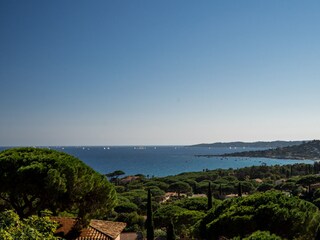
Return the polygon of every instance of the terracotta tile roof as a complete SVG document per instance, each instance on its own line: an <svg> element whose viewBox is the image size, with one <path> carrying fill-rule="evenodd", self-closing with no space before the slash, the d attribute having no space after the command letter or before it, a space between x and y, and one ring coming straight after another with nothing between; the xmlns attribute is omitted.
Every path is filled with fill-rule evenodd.
<svg viewBox="0 0 320 240"><path fill-rule="evenodd" d="M93 228L113 238L116 238L123 230L126 226L126 223L120 222L116 222L100 220L91 220L90 225Z"/></svg>
<svg viewBox="0 0 320 240"><path fill-rule="evenodd" d="M128 232L126 233L121 233L121 235L120 239L123 240L136 240L138 236L138 234L134 232Z"/></svg>
<svg viewBox="0 0 320 240"><path fill-rule="evenodd" d="M89 226L81 231L80 235L75 238L77 240L83 240L81 239L92 240L97 239L102 240L106 240L113 239L117 238L126 226L126 223L120 222L116 222L100 220L91 220ZM71 233L74 226L76 222L76 218L60 217L52 217L51 219L55 221L59 222L60 225L56 231L56 236L67 237Z"/></svg>

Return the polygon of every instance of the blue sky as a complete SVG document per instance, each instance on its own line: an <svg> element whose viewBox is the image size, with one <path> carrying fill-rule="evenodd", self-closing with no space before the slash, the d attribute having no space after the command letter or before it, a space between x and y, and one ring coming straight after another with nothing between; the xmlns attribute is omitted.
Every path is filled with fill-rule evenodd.
<svg viewBox="0 0 320 240"><path fill-rule="evenodd" d="M319 91L320 87L320 3L316 1L275 0L265 1L254 0L240 1L190 1L186 0L142 1L78 1L27 1L5 0L0 2L0 82L1 90L0 145L138 145L187 144L222 141L291 140L320 139Z"/></svg>

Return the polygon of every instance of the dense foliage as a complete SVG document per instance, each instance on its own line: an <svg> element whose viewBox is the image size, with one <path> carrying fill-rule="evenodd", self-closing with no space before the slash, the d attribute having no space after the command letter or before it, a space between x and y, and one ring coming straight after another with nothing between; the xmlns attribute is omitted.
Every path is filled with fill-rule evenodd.
<svg viewBox="0 0 320 240"><path fill-rule="evenodd" d="M272 234L268 231L256 231L249 236L245 238L242 239L245 240L282 240L282 238L274 234ZM240 237L237 237L232 240L240 240Z"/></svg>
<svg viewBox="0 0 320 240"><path fill-rule="evenodd" d="M78 217L83 220L95 216L104 214L112 209L115 204L116 198L114 187L107 181L106 177L96 172L81 161L74 157L67 154L47 149L27 148L16 148L7 150L0 152L0 198L5 202L7 207L13 209L18 213L20 217L26 217L34 214L38 214L41 210L48 209L56 214L63 211L69 211L77 213Z"/></svg>
<svg viewBox="0 0 320 240"><path fill-rule="evenodd" d="M113 219L120 221L124 220L128 223L126 231L140 231L145 233L145 227L143 223L143 217L146 216L147 202L147 191L150 190L152 194L152 207L154 211L154 221L155 233L162 233L170 229L169 223L172 221L177 235L188 239L195 238L195 233L199 232L200 227L199 223L205 218L208 213L208 205L211 205L208 196L210 197L209 185L212 190L212 211L221 205L224 206L230 201L241 201L256 193L261 193L261 195L269 190L278 190L280 194L284 194L285 199L289 196L295 196L320 206L320 190L317 190L317 186L320 182L318 174L319 170L319 163L315 162L314 165L304 164L299 164L280 166L264 166L266 165L248 167L237 169L226 169L208 170L206 169L201 172L189 172L167 177L155 178L149 178L142 175L138 175L119 179L116 189L118 193L118 197L119 201L114 213ZM267 228L259 229L250 229L250 223L248 227L236 228L232 236L236 238L261 239L280 239L284 236ZM314 230L302 224L300 229L293 229L298 232L303 230L309 234L315 234ZM293 223L301 221L294 215L290 214L286 217ZM300 200L309 206L315 206L307 202ZM235 224L228 217L225 221L230 220L230 224ZM284 231L292 231L279 227ZM265 221L271 221L266 216ZM242 198L237 199L240 194ZM248 232L243 232L248 228ZM269 206L266 202L265 207ZM291 207L294 209L294 203ZM300 208L306 212L306 209ZM233 198L236 200L229 200Z"/></svg>
<svg viewBox="0 0 320 240"><path fill-rule="evenodd" d="M49 217L30 216L27 218L21 220L18 215L14 212L10 210L0 213L0 239L7 240L14 240L18 239L23 240L41 240L45 239L50 240L54 240L59 239L53 236L58 224L52 221L51 221Z"/></svg>
<svg viewBox="0 0 320 240"><path fill-rule="evenodd" d="M237 236L244 237L258 230L269 231L281 237L289 239L301 239L310 240L315 239L319 227L320 217L320 212L316 206L296 197L290 197L280 192L269 191L265 193L260 193L241 198L235 198L224 201L214 209L211 210L206 217L204 217L195 229L198 235L204 239L217 239L222 236L230 238Z"/></svg>

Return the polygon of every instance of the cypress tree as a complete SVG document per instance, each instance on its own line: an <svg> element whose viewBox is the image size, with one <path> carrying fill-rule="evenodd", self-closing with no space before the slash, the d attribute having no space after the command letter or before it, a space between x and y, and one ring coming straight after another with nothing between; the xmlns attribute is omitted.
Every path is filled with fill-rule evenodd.
<svg viewBox="0 0 320 240"><path fill-rule="evenodd" d="M242 197L242 187L240 182L239 181L238 188L238 197Z"/></svg>
<svg viewBox="0 0 320 240"><path fill-rule="evenodd" d="M286 177L287 179L290 178L290 173L288 169L286 172Z"/></svg>
<svg viewBox="0 0 320 240"><path fill-rule="evenodd" d="M315 162L313 167L313 171L316 175L318 172L318 167L320 165L316 162Z"/></svg>
<svg viewBox="0 0 320 240"><path fill-rule="evenodd" d="M207 196L208 200L208 207L207 205L209 211L213 206L212 197L211 184L209 181L208 190Z"/></svg>
<svg viewBox="0 0 320 240"><path fill-rule="evenodd" d="M174 227L172 220L173 219L171 219L168 226L167 227L167 240L175 240L176 238Z"/></svg>
<svg viewBox="0 0 320 240"><path fill-rule="evenodd" d="M147 209L146 230L147 228L147 240L154 240L154 234L153 217L152 208L151 195L150 188L148 191Z"/></svg>
<svg viewBox="0 0 320 240"><path fill-rule="evenodd" d="M220 183L219 188L219 196L222 197L222 185Z"/></svg>

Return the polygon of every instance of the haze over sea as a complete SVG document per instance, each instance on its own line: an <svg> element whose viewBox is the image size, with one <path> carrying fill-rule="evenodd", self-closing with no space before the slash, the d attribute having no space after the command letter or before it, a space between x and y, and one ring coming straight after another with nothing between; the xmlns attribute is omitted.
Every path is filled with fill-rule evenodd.
<svg viewBox="0 0 320 240"><path fill-rule="evenodd" d="M270 165L280 165L300 163L305 163L312 164L313 160L299 160L277 159L255 158L227 157L229 158L215 157L197 157L194 155L200 155L221 154L247 150L261 150L256 148L248 148L244 149L240 148L213 148L195 147L173 146L110 146L84 146L74 147L51 147L50 148L70 154L80 159L97 171L103 174L119 170L125 171L126 175L142 174L152 176L165 176L178 174L183 172L202 171L205 169L211 170L216 169L240 168L250 166L258 166L263 164ZM4 150L6 147L0 147L0 150Z"/></svg>

